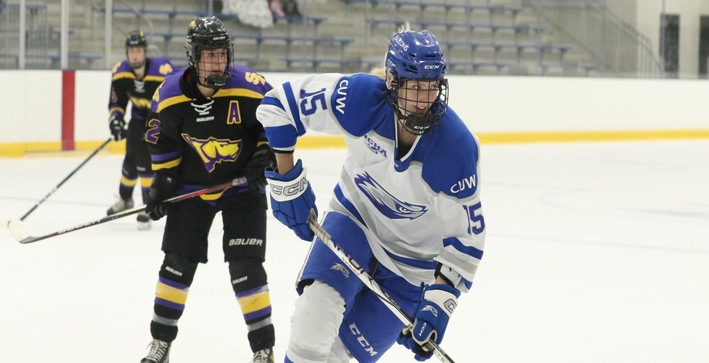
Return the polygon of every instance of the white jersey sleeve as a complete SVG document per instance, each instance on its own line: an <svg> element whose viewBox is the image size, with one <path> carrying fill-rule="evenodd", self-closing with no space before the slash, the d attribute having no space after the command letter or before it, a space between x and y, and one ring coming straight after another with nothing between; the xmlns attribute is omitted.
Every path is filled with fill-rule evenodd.
<svg viewBox="0 0 709 363"><path fill-rule="evenodd" d="M257 111L257 117L267 130L270 144L275 150L292 151L297 138L305 134L309 130L335 135L342 134L360 136L375 127L376 123L380 123L384 119L365 116L373 109L388 107L384 100L385 89L382 82L376 77L366 74L357 74L349 76L333 73L328 74L308 75L282 84L267 93Z"/></svg>

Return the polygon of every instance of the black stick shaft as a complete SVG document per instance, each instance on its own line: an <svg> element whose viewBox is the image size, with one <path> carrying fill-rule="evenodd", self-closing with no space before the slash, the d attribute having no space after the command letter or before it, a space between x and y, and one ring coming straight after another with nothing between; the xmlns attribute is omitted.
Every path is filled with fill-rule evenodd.
<svg viewBox="0 0 709 363"><path fill-rule="evenodd" d="M113 138L108 138L95 150L80 164L68 175L46 195L40 200L29 210L19 219L24 220L28 216L38 207L43 203L53 194L70 178L82 167L110 142Z"/></svg>
<svg viewBox="0 0 709 363"><path fill-rule="evenodd" d="M72 232L82 229L101 224L128 216L136 214L144 211L146 207L143 206L123 211L92 221L84 223L65 229L57 231L41 236L30 236L19 241L21 244L27 244ZM221 191L237 185L246 183L246 177L240 177L228 182L211 187L173 197L163 201L166 203L174 203L211 193Z"/></svg>

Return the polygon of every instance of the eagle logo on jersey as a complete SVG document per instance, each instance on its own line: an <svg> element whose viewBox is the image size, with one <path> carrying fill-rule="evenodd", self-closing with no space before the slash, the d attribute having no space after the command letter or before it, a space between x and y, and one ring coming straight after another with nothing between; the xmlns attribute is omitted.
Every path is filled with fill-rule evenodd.
<svg viewBox="0 0 709 363"><path fill-rule="evenodd" d="M412 220L420 217L428 211L425 205L417 205L402 201L394 196L386 190L367 173L357 175L353 180L357 186L382 214L391 219L408 219Z"/></svg>
<svg viewBox="0 0 709 363"><path fill-rule="evenodd" d="M208 172L212 172L218 163L227 162L232 162L236 161L240 153L242 144L242 140L219 139L210 136L208 139L198 139L186 134L182 134L183 139L197 152L204 163L205 167Z"/></svg>

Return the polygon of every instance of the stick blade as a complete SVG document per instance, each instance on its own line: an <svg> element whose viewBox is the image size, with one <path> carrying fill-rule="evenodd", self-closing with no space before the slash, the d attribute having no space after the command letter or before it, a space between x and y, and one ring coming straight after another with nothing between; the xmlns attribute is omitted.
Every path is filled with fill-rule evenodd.
<svg viewBox="0 0 709 363"><path fill-rule="evenodd" d="M28 240L32 239L27 229L22 221L18 219L13 219L8 222L7 226L14 238L21 243L27 243Z"/></svg>

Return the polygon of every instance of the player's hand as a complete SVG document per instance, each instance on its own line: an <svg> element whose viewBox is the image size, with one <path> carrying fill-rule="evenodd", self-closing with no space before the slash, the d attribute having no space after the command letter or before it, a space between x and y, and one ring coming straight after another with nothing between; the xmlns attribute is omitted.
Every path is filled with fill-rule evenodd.
<svg viewBox="0 0 709 363"><path fill-rule="evenodd" d="M119 141L127 136L127 132L126 127L126 123L123 118L123 115L117 114L112 114L109 119L109 128L113 137L114 141Z"/></svg>
<svg viewBox="0 0 709 363"><path fill-rule="evenodd" d="M449 319L457 305L457 299L460 295L460 291L453 287L447 284L435 284L426 286L422 290L421 299L418 306L413 325L405 328L397 338L397 342L411 350L415 353L415 359L418 361L424 361L432 357L433 351L425 344L430 341L440 344L443 338Z"/></svg>
<svg viewBox="0 0 709 363"><path fill-rule="evenodd" d="M275 154L268 144L264 144L259 146L246 165L246 177L248 182L249 190L252 192L257 192L262 190L267 184L265 173L265 169L276 169L276 161Z"/></svg>
<svg viewBox="0 0 709 363"><path fill-rule="evenodd" d="M151 219L156 221L168 214L171 204L163 202L176 194L178 183L176 178L167 175L161 172L156 172L151 185L145 211L149 215Z"/></svg>
<svg viewBox="0 0 709 363"><path fill-rule="evenodd" d="M270 186L270 192L271 206L273 210L273 214L277 219L295 232L298 237L306 241L312 241L314 236L313 232L308 225L308 220L311 209L317 214L317 208L315 204L315 196L309 183L306 177L306 170L302 166L302 161L298 160L294 167L287 174L282 175L274 171L266 170L265 175Z"/></svg>

